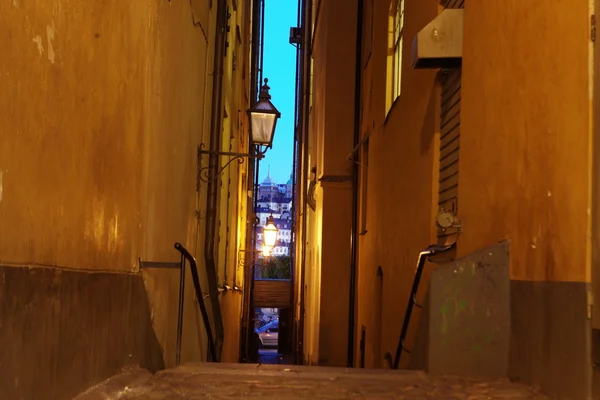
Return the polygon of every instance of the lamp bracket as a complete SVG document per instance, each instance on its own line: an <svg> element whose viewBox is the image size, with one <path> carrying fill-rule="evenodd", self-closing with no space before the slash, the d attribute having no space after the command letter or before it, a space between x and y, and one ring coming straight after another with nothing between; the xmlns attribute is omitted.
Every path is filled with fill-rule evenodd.
<svg viewBox="0 0 600 400"><path fill-rule="evenodd" d="M197 154L198 160L197 183L197 191L199 188L200 181L207 183L216 180L235 160L240 164L244 163L246 157L260 160L264 158L265 151L261 151L257 145L255 154L234 152L228 152L205 150L203 148L203 143L198 147ZM205 154L210 155L225 156L232 157L226 164L219 168L220 167L215 168L210 166L205 167L201 167L201 156Z"/></svg>
<svg viewBox="0 0 600 400"><path fill-rule="evenodd" d="M244 254L244 253L249 254L261 254L264 252L261 250L253 250L239 249L238 252ZM238 266L241 267L245 267L246 265L246 258L244 257L239 257L238 260ZM263 259L269 259L273 256L271 255L267 256L264 256ZM254 262L255 261L254 256L251 261L253 266L255 265Z"/></svg>

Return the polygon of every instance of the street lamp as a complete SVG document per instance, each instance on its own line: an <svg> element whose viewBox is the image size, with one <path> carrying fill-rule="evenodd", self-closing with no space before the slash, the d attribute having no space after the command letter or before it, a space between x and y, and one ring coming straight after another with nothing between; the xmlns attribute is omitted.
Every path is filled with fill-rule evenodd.
<svg viewBox="0 0 600 400"><path fill-rule="evenodd" d="M250 119L250 127L252 140L255 145L260 146L265 146L265 150L272 147L272 143L276 126L277 119L281 116L280 112L275 107L270 100L271 96L269 92L268 79L265 79L259 95L259 101L251 108L247 111Z"/></svg>
<svg viewBox="0 0 600 400"><path fill-rule="evenodd" d="M275 224L272 214L267 220L267 224L263 229L264 245L271 248L275 247L277 237L278 229Z"/></svg>
<svg viewBox="0 0 600 400"><path fill-rule="evenodd" d="M278 229L275 223L273 216L272 215L267 219L266 224L263 228L263 244L261 250L240 250L240 252L249 253L260 253L266 258L270 257L275 246L277 241Z"/></svg>
<svg viewBox="0 0 600 400"><path fill-rule="evenodd" d="M268 149L272 147L273 140L277 121L282 115L276 108L271 101L271 96L269 92L268 79L265 79L259 95L259 101L251 108L247 110L250 121L250 130L251 144L256 147L255 153L242 153L204 150L202 145L199 146L197 151L198 161L198 186L200 181L209 182L217 177L235 160L242 164L245 158L262 159ZM201 157L203 154L228 156L232 157L222 168L215 173L211 173L210 167L201 168Z"/></svg>
<svg viewBox="0 0 600 400"><path fill-rule="evenodd" d="M261 250L262 255L264 258L268 258L271 256L272 252L272 248L268 246L264 245L263 244L262 252Z"/></svg>

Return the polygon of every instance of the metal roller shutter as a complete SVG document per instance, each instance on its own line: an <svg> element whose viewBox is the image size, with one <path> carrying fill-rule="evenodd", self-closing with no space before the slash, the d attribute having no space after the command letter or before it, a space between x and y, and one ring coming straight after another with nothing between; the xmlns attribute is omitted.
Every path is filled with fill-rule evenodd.
<svg viewBox="0 0 600 400"><path fill-rule="evenodd" d="M458 211L459 156L460 152L460 125L462 68L458 67L442 72L441 83L441 106L440 139L439 183L438 200L438 209L457 215ZM440 3L446 8L463 8L465 0L441 0ZM453 232L439 229L437 237L443 237Z"/></svg>
<svg viewBox="0 0 600 400"><path fill-rule="evenodd" d="M464 8L464 6L465 0L441 0L440 3L440 4L446 8Z"/></svg>

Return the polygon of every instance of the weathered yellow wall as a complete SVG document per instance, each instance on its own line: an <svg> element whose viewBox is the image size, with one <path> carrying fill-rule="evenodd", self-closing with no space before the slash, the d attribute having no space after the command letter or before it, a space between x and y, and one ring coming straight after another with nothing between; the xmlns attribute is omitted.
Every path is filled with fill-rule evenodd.
<svg viewBox="0 0 600 400"><path fill-rule="evenodd" d="M466 254L508 237L511 241L511 275L512 279L563 281L587 281L590 275L585 261L589 242L588 219L590 215L589 184L590 109L588 91L589 1L579 0L567 3L549 2L541 8L529 2L511 0L502 4L491 2L469 2L465 9L462 125L460 171L460 216L464 224L464 233L460 238L459 253Z"/></svg>
<svg viewBox="0 0 600 400"><path fill-rule="evenodd" d="M583 281L590 279L586 259L588 248L589 187L588 152L590 118L588 94L588 4L583 1L568 6L554 4L544 8L544 14L534 12L533 6L517 1L495 5L489 2L469 3L466 8L461 129L459 216L465 227L458 244L459 257L507 238L511 240L511 278L518 279ZM366 234L360 238L359 297L359 324L367 327L367 365L381 366L382 352L395 350L418 253L433 240L431 233L437 187L437 140L435 106L439 96L434 71L410 69L410 44L414 35L438 13L437 5L407 0L405 11L402 93L385 121L385 66L388 2L375 2L372 52L364 55L366 64L363 77L363 135L371 131L368 173ZM421 346L413 339L421 324L419 312L413 314L407 347ZM428 265L421 285L420 300L425 300L429 271L436 266ZM425 361L404 354L405 366L423 366ZM377 272L379 265L383 271L383 286L380 294ZM379 294L384 308L380 317L376 312ZM534 17L518 19L515 15L530 15ZM366 31L371 23L365 17Z"/></svg>
<svg viewBox="0 0 600 400"><path fill-rule="evenodd" d="M353 40L346 40L355 36L356 2L344 0L323 0L319 8L313 41L314 79L315 95L312 110L310 140L311 168L316 166L316 212L309 211L308 224L307 290L306 313L308 320L305 324L305 357L311 363L333 366L346 366L347 355L348 307L350 264L351 184L352 163L346 158L353 146L354 70L348 63L354 58L355 46Z"/></svg>
<svg viewBox="0 0 600 400"><path fill-rule="evenodd" d="M321 225L322 214L319 207L315 213L309 208L307 214L307 230L305 262L304 266L305 282L304 316L304 339L303 343L304 351L304 363L310 365L317 365L319 361L320 310L322 306L321 299L321 235L322 223ZM322 203L320 190L316 190L315 196L317 203L317 207Z"/></svg>
<svg viewBox="0 0 600 400"><path fill-rule="evenodd" d="M508 373L513 378L539 385L549 392L565 396L581 396L589 379L587 297L586 283L590 280L591 155L590 58L589 1L551 2L541 7L517 0L500 3L488 1L465 2L458 211L464 229L458 240L456 257L466 256L505 239L510 239L510 274L511 330ZM369 176L360 204L361 230L359 241L357 352L361 325L366 326L366 366L385 366L384 353L395 353L419 253L436 240L434 220L437 211L439 152L440 89L435 70L413 70L410 58L412 40L439 12L438 2L405 0L403 62L401 95L386 113L386 77L389 1L366 1L364 34L372 31L372 41L363 45L363 58L361 135L370 135L368 165L360 165L362 177ZM346 100L347 94L335 86L345 79L343 68L331 66L328 56L355 39L353 32L329 41L319 37L336 23L327 28L317 25L317 40L315 46L314 125L317 165L335 164L325 146L330 128L323 121L334 120L340 109L327 109L323 103ZM414 311L406 344L413 354L404 353L401 367L427 368L428 309ZM426 264L417 301L425 304L428 297L429 275L436 265ZM568 354L555 349L570 338L577 338ZM336 10L338 19L349 18L349 11ZM340 136L339 148L346 146ZM330 151L335 159L339 149ZM326 41L327 49L318 47ZM321 310L329 305L322 301ZM547 281L541 286L534 281Z"/></svg>
<svg viewBox="0 0 600 400"><path fill-rule="evenodd" d="M359 247L357 343L361 324L367 327L367 366L382 366L384 351L394 352L409 287L405 277L412 276L418 253L430 243L433 158L435 143L434 110L435 73L410 70L410 41L405 40L402 96L394 105L386 121L385 101L386 85L385 81L387 57L387 26L389 6L386 2L374 2L372 40L370 55L363 54L366 66L363 72L362 115L362 134L372 131L370 142L368 202L366 225L367 233L359 238ZM347 51L354 48L356 4L335 8L335 13L327 18L332 2L324 1L319 10L313 50L314 70L311 143L314 162L310 166L317 166L317 174L351 175L352 163L346 158L353 148L353 104L343 105L353 96L354 72L350 65L354 56ZM349 249L350 219L348 215L348 226L337 224L336 237L341 240L325 241L327 227L308 224L317 230L308 230L309 256L321 255L320 244L338 252L340 284L323 286L319 289L326 294L335 288L336 298L325 302L321 297L320 309L316 308L310 285L323 285L323 270L334 266L317 258L315 268L307 261L308 300L306 304L305 354L314 351L310 344L320 338L318 347L334 353L333 344L321 337L338 337L336 357L345 361L347 329L348 295L347 285L343 284L351 262L343 256ZM406 12L405 38L409 38L438 12L436 3L426 7L408 2ZM309 212L309 216L323 220L323 190L319 184L316 192L318 213ZM338 192L338 199L328 205L337 204L336 214L341 215L350 196L350 189L346 196ZM314 314L323 314L324 309L330 320L332 313L342 314L341 324L315 319ZM377 281L376 272L380 264L384 272L383 291ZM336 29L337 35L330 34L334 25L344 20L344 30ZM364 32L371 30L371 21L366 18ZM379 318L374 310L380 305L384 306ZM416 314L413 326L419 325ZM317 362L313 353L308 359ZM375 348L379 349L382 354L375 354ZM317 360L324 358L319 352Z"/></svg>
<svg viewBox="0 0 600 400"><path fill-rule="evenodd" d="M375 1L373 10L372 43L364 45L362 134L370 133L368 165L366 172L368 176L365 234L359 237L358 306L357 342L362 324L366 327L366 367L381 367L385 364L384 357L385 352L395 353L403 316L419 252L429 245L431 238L434 159L436 145L435 124L436 72L412 70L410 66L410 44L417 31L437 14L437 4L414 1L406 1L405 8L402 84L401 95L392 106L386 119L385 99L389 3ZM414 312L406 346L413 347L414 338L420 322L420 313ZM418 300L422 302L427 296L428 268L425 273ZM364 31L371 30L371 21L366 17ZM383 272L383 278L376 277L379 266ZM415 350L415 354L422 360L423 352ZM405 354L403 360L407 361L411 358Z"/></svg>
<svg viewBox="0 0 600 400"><path fill-rule="evenodd" d="M237 250L245 248L246 202L245 172L249 161L247 159L243 165L234 160L221 176L220 210L219 223L221 229L219 233L219 251L218 256L219 286L230 288L221 294L221 308L229 311L224 314L224 346L222 358L222 362L238 362L238 354L242 300L242 292L229 290L236 286L243 287L243 266L240 267L239 259L245 256ZM250 1L228 1L231 16L228 21L231 28L227 35L228 44L224 64L224 77L223 81L225 109L221 151L248 153L248 119L246 111L249 107L248 87L250 43ZM222 157L220 162L223 166L229 162L230 157Z"/></svg>
<svg viewBox="0 0 600 400"><path fill-rule="evenodd" d="M138 260L179 261L179 256L172 246L178 240L194 254L202 271L203 224L198 225L196 210L205 211L206 185L196 194L196 146L209 140L216 1L211 8L202 1L108 2L90 5L68 0L26 2L17 0L0 4L0 39L5 45L0 70L4 84L0 101L2 133L0 139L0 262L7 264L38 264L80 269L138 272ZM144 271L155 329L163 348L167 365L174 363L178 278L173 271ZM241 132L237 110L247 108L242 71L247 69L246 1L238 1L238 11L230 21L232 38L236 38L236 23L241 24L242 43L230 43L229 51L236 49L237 74L225 65L224 98L234 112L229 114L230 133L237 148ZM183 360L199 358L198 342L203 333L188 274L184 351ZM239 301L227 300L222 307L228 325L225 345L228 359L237 358L239 311ZM236 195L241 174L233 166L231 190ZM220 209L221 219L227 220L227 209ZM231 237L230 246L237 246L237 239ZM229 214L239 211L234 203ZM233 268L228 266L231 286Z"/></svg>
<svg viewBox="0 0 600 400"><path fill-rule="evenodd" d="M1 8L3 19L1 34L7 52L0 65L5 84L1 99L3 132L0 150L2 181L0 256L3 262L61 265L66 267L129 271L135 268L137 256L132 250L141 246L140 225L143 219L139 212L142 194L141 177L144 136L150 136L154 128L144 116L148 109L154 108L159 97L155 92L146 93L145 82L161 72L161 67L152 62L157 50L148 37L156 27L157 10L149 3L116 3L94 9L72 1L34 2L3 2ZM149 53L147 60L140 56Z"/></svg>
<svg viewBox="0 0 600 400"><path fill-rule="evenodd" d="M304 326L303 339L304 363L311 365L319 364L319 344L321 295L321 265L322 191L320 186L314 182L317 178L312 169L317 167L318 162L322 159L321 149L323 137L318 133L324 131L323 110L317 105L325 103L325 93L321 90L313 90L310 101L308 127L308 164L305 169L308 174L305 178L310 181L314 188L313 197L316 204L316 209L306 208L307 214L302 217L306 220L306 237L302 239L305 247L303 264L305 269L300 272L305 275L305 286L300 289L305 291L304 305ZM313 27L312 50L312 87L323 87L325 79L325 43L318 38L326 34L327 26L323 24L317 28L316 23ZM317 5L313 3L313 20L316 19ZM315 60L319 60L318 64Z"/></svg>

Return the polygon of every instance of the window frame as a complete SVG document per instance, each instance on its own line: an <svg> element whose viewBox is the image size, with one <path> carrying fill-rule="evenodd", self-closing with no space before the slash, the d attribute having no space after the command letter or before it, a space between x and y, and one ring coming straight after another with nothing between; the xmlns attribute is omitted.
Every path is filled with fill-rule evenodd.
<svg viewBox="0 0 600 400"><path fill-rule="evenodd" d="M405 0L391 0L390 5L388 23L388 57L387 68L386 113L388 115L393 105L400 96L402 89L402 71L404 36L405 10Z"/></svg>
<svg viewBox="0 0 600 400"><path fill-rule="evenodd" d="M403 41L404 19L404 0L397 0L394 18L394 28L393 59L393 90L392 95L393 101L400 96L401 92L402 74L402 57Z"/></svg>

